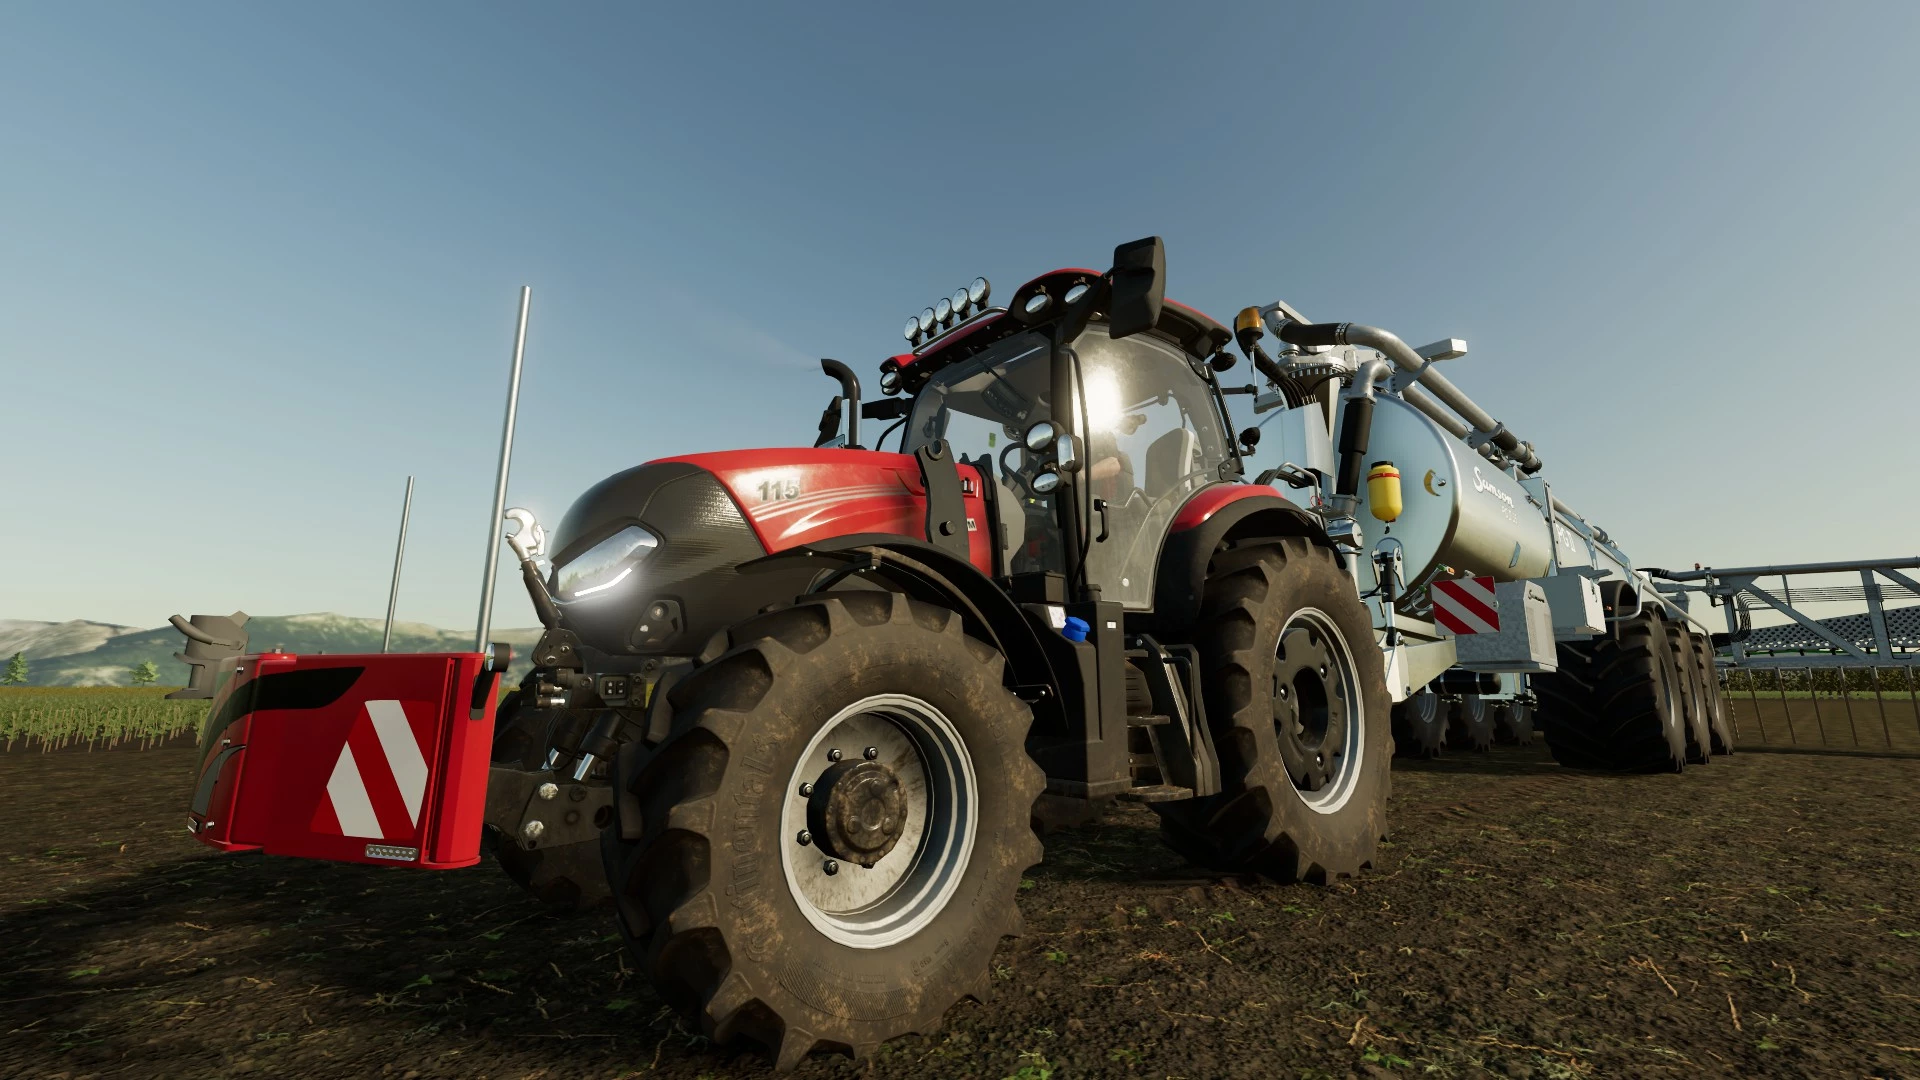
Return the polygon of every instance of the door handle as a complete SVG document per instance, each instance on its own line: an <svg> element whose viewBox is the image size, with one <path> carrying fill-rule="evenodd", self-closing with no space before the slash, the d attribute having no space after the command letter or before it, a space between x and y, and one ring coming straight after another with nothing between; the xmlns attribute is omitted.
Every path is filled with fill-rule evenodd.
<svg viewBox="0 0 1920 1080"><path fill-rule="evenodd" d="M1092 501L1095 511L1099 516L1101 523L1101 530L1094 542L1104 542L1109 538L1108 515L1108 505L1106 500L1096 498Z"/></svg>

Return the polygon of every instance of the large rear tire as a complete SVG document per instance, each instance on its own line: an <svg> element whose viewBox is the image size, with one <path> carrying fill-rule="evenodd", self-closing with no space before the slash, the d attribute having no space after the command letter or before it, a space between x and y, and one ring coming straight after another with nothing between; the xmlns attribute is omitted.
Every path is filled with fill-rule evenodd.
<svg viewBox="0 0 1920 1080"><path fill-rule="evenodd" d="M1711 752L1715 755L1728 755L1733 753L1735 736L1732 724L1731 709L1719 676L1713 643L1709 637L1696 635L1694 639L1696 647L1695 654L1700 679L1705 691L1708 710Z"/></svg>
<svg viewBox="0 0 1920 1080"><path fill-rule="evenodd" d="M1570 767L1620 772L1677 772L1683 769L1687 758L1687 732L1664 621L1653 611L1645 611L1621 624L1616 634L1578 643L1562 643L1558 649L1559 671L1534 677L1546 742L1557 762Z"/></svg>
<svg viewBox="0 0 1920 1080"><path fill-rule="evenodd" d="M611 901L597 839L528 849L496 828L488 827L483 838L493 857L507 876L532 896L558 909L588 910L604 906ZM554 711L521 706L526 699L521 688L508 693L496 711L496 723L491 762L533 772L542 766L551 741Z"/></svg>
<svg viewBox="0 0 1920 1080"><path fill-rule="evenodd" d="M1689 764L1705 764L1710 762L1712 751L1711 716L1711 700L1699 666L1698 650L1699 638L1683 623L1670 621L1666 624L1678 685L1677 692L1683 707L1686 725L1686 759Z"/></svg>
<svg viewBox="0 0 1920 1080"><path fill-rule="evenodd" d="M1368 614L1332 552L1303 540L1289 539L1216 554L1209 568L1195 640L1202 658L1204 699L1221 764L1223 791L1215 796L1153 805L1170 846L1192 861L1227 872L1253 872L1281 881L1325 882L1369 867L1384 831L1392 739L1384 668Z"/></svg>
<svg viewBox="0 0 1920 1080"><path fill-rule="evenodd" d="M1045 779L1023 748L1033 715L1003 684L1004 659L964 633L957 613L879 591L813 597L747 621L709 649L710 657L670 691L674 730L631 776L623 766L616 784L638 807L601 836L620 929L640 967L663 995L718 1043L744 1036L773 1050L778 1068L789 1070L817 1048L870 1057L887 1039L937 1029L946 1011L963 997L987 995L991 955L1003 937L1021 932L1016 894L1023 872L1042 857L1030 820Z"/></svg>

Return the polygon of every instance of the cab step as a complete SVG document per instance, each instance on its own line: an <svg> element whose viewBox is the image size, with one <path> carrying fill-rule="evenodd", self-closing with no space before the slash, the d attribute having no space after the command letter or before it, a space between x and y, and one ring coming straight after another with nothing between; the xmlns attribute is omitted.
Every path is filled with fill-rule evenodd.
<svg viewBox="0 0 1920 1080"><path fill-rule="evenodd" d="M1192 798L1194 794L1192 788L1161 784L1135 786L1117 797L1121 800L1148 803L1170 802Z"/></svg>

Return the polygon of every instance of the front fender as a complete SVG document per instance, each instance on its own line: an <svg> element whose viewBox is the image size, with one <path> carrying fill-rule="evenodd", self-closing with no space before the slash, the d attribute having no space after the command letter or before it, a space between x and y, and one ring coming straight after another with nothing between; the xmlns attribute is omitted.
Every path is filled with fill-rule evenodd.
<svg viewBox="0 0 1920 1080"><path fill-rule="evenodd" d="M957 610L966 621L968 631L996 648L1006 658L1013 683L1022 687L1059 686L1036 625L1000 586L971 563L929 543L891 534L869 533L836 537L778 552L741 566L742 574L786 568L811 560L821 567L811 586L817 590L832 571L848 569L864 560L873 560L871 570L913 597Z"/></svg>

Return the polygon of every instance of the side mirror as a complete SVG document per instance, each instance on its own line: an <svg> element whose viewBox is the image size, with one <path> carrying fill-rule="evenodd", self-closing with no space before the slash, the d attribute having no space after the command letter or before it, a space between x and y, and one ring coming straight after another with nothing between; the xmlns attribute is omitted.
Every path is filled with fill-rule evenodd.
<svg viewBox="0 0 1920 1080"><path fill-rule="evenodd" d="M1110 336L1117 339L1150 329L1158 322L1164 303L1165 256L1162 239L1156 236L1116 246L1111 274L1112 292L1109 306Z"/></svg>

